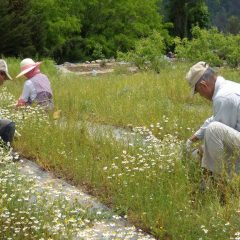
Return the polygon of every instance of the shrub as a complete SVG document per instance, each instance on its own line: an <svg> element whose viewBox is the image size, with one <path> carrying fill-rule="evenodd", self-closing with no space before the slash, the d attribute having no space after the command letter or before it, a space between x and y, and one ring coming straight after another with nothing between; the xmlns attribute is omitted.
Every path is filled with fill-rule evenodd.
<svg viewBox="0 0 240 240"><path fill-rule="evenodd" d="M137 65L140 69L152 69L158 71L162 61L163 61L163 54L165 51L165 45L164 40L160 33L156 31L155 31L147 38L143 38L139 40L135 43L134 49L125 54L126 53L119 52L118 54L118 58L124 59L124 60L132 62Z"/></svg>
<svg viewBox="0 0 240 240"><path fill-rule="evenodd" d="M236 67L240 64L239 50L240 40L240 35L233 35L231 34L225 35L217 30L216 28L212 28L208 30L204 29L201 29L197 26L192 29L192 35L194 37L190 40L185 38L181 40L180 38L175 38L175 43L176 47L175 50L178 56L178 57L187 59L191 61L198 61L203 60L208 62L213 65L217 66L221 66L225 63L231 66Z"/></svg>

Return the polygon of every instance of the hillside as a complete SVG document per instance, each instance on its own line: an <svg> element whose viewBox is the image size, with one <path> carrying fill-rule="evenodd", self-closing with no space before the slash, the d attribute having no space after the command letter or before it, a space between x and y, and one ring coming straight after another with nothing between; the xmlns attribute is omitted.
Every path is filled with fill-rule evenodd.
<svg viewBox="0 0 240 240"><path fill-rule="evenodd" d="M211 26L215 26L221 31L226 32L230 32L234 34L236 34L240 32L240 1L238 0L203 0L207 4L209 11L210 18L210 22L209 25ZM163 9L161 9L161 13L165 16L165 20L169 22L168 15L168 7L172 0L163 0ZM184 0L180 2L183 4L195 3L198 1Z"/></svg>
<svg viewBox="0 0 240 240"><path fill-rule="evenodd" d="M238 0L227 0L229 1L221 0L206 0L207 6L208 4L211 20L211 24L218 27L221 31L227 32L231 32L236 33L233 31L235 31L239 32L240 28L239 19L240 21L240 1Z"/></svg>

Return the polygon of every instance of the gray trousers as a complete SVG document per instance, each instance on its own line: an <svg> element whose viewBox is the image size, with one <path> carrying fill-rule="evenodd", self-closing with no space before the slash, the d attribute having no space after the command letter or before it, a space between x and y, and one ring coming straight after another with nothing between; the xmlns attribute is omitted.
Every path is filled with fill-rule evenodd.
<svg viewBox="0 0 240 240"><path fill-rule="evenodd" d="M36 98L32 101L29 96L29 98L27 102L28 105L30 105L34 102L35 102L42 107L47 111L55 109L54 108L53 99L51 94L48 92L42 91L44 92L38 92Z"/></svg>
<svg viewBox="0 0 240 240"><path fill-rule="evenodd" d="M207 169L216 174L227 173L227 175L231 175L234 172L238 174L240 170L240 132L226 125L219 122L212 122L207 128L205 132L204 141L204 145L202 163L202 167Z"/></svg>

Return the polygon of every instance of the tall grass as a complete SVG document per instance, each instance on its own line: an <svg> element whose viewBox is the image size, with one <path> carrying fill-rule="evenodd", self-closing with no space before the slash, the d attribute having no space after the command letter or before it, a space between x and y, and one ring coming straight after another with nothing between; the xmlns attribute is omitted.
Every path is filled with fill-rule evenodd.
<svg viewBox="0 0 240 240"><path fill-rule="evenodd" d="M183 142L196 130L205 118L211 114L211 105L197 96L193 99L189 97L189 90L184 78L189 65L184 63L177 63L165 68L158 74L150 72L143 72L135 74L113 74L94 77L88 76L84 77L75 75L63 76L55 70L51 62L45 62L42 67L52 83L56 109L61 109L63 122L67 125L63 127L58 121L51 120L49 125L40 124L29 128L31 119L27 119L21 131L22 137L13 144L23 154L34 159L46 168L51 169L57 174L78 184L85 185L86 189L99 197L121 214L127 214L130 220L161 239L237 239L240 230L239 209L239 179L237 175L232 183L225 187L212 185L204 192L200 191L199 183L201 178L201 173L199 164L189 157L183 154L182 149ZM103 123L116 126L146 126L137 130L141 134L149 139L148 143L126 146L112 139L106 138L98 134L94 135L89 134L85 126L85 122L92 122ZM16 96L20 95L22 80L6 83L7 89ZM240 81L239 72L227 69L220 69L220 73L229 78ZM10 59L10 69L16 74L17 60ZM226 203L222 206L221 197L221 191L225 191ZM159 140L153 138L152 133L157 136ZM76 122L82 122L81 126L77 126Z"/></svg>

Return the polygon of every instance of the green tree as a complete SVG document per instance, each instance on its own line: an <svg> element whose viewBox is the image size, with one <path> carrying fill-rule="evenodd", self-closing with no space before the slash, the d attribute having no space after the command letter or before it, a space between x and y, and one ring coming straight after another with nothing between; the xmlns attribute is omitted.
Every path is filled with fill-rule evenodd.
<svg viewBox="0 0 240 240"><path fill-rule="evenodd" d="M168 20L172 22L173 22L174 27L172 33L173 35L181 37L181 38L186 37L190 37L191 35L191 29L192 27L197 25L201 28L203 28L208 27L209 21L209 17L208 8L204 0L195 0L197 1L189 0L173 0L168 2L167 7L168 11Z"/></svg>
<svg viewBox="0 0 240 240"><path fill-rule="evenodd" d="M158 12L156 0L120 0L116 1L110 0L105 1L97 0L92 1L86 1L84 16L83 18L81 35L83 39L82 44L84 51L83 55L88 56L92 56L93 52L97 52L101 45L102 53L105 57L110 57L116 55L117 50L125 52L133 48L135 41L142 37L147 37L154 29L159 30L163 29L162 19Z"/></svg>
<svg viewBox="0 0 240 240"><path fill-rule="evenodd" d="M229 28L229 21L231 17L231 16L238 17L240 16L240 1L238 0L227 0L229 1L223 0L206 0L206 4L208 5L210 14L211 24L212 26L216 26L219 30L224 32L228 32Z"/></svg>
<svg viewBox="0 0 240 240"><path fill-rule="evenodd" d="M30 15L30 1L26 0L8 0L4 1L0 1L0 19L1 17L0 26L1 43L0 46L0 53L7 56L17 56L21 55L23 56L32 55L36 54L37 51L32 41L32 19Z"/></svg>
<svg viewBox="0 0 240 240"><path fill-rule="evenodd" d="M70 12L72 1L68 0L65 1L61 0L43 0L39 1L31 0L6 0L4 1L0 1L0 16L1 20L0 25L1 42L0 49L0 53L9 56L34 57L37 55L54 57L57 61L64 46L73 36L76 32L79 34L81 29L80 20Z"/></svg>
<svg viewBox="0 0 240 240"><path fill-rule="evenodd" d="M169 35L162 22L162 18L158 11L158 6L159 0L104 0L106 1L98 0L43 0L39 1L31 0L6 0L0 2L0 15L1 19L0 28L2 43L0 47L1 54L20 56L18 55L33 57L36 55L53 57L58 63L66 60L71 61L75 60L80 61L96 58L100 58L116 56L117 51L127 52L133 48L135 43L138 39L147 37L155 30L162 33L161 34L166 40Z"/></svg>
<svg viewBox="0 0 240 240"><path fill-rule="evenodd" d="M235 35L239 33L240 31L240 21L239 17L235 16L233 16L233 15L229 17L227 23L226 31L232 34L236 34Z"/></svg>
<svg viewBox="0 0 240 240"><path fill-rule="evenodd" d="M38 19L40 19L39 24L40 31L39 31L42 36L41 43L43 47L41 49L40 54L54 57L58 61L61 57L63 49L65 45L73 36L76 33L80 34L81 26L81 21L82 20L71 14L72 5L72 1L68 0L62 1L64 0L43 0L39 1L32 1L32 14Z"/></svg>

